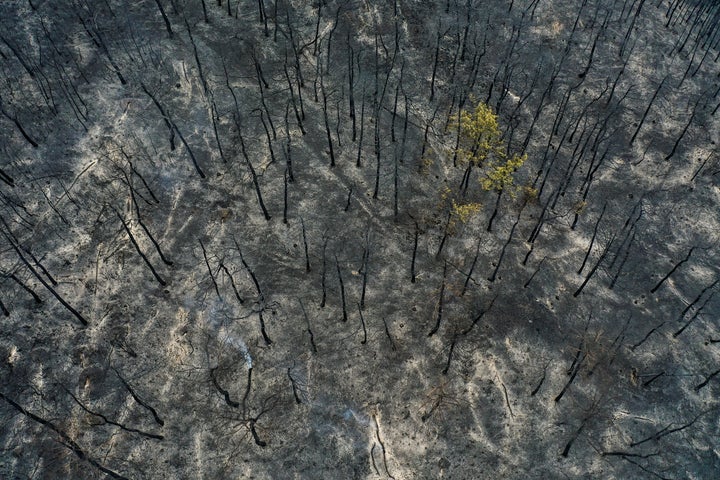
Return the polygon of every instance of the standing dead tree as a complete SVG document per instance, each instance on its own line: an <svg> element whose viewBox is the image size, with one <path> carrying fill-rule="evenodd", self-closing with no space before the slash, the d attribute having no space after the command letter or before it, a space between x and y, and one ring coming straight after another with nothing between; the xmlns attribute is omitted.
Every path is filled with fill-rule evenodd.
<svg viewBox="0 0 720 480"><path fill-rule="evenodd" d="M440 289L438 302L437 313L435 324L427 336L429 337L434 335L439 329L441 324L443 313L444 299L444 295L446 284L447 262L444 262L442 283Z"/></svg>
<svg viewBox="0 0 720 480"><path fill-rule="evenodd" d="M662 285L665 281L669 279L672 274L683 264L687 262L692 254L695 248L693 245L690 249L687 254L682 260L675 264L673 268L665 275L661 278L658 282L650 291L651 293L655 293Z"/></svg>
<svg viewBox="0 0 720 480"><path fill-rule="evenodd" d="M31 412L1 392L0 393L0 398L10 405L13 409L27 418L39 424L53 432L61 439L60 444L72 451L80 460L86 461L94 468L102 472L109 477L120 480L129 480L128 478L106 467L91 456L74 441L68 433L61 429L51 421L41 417Z"/></svg>
<svg viewBox="0 0 720 480"><path fill-rule="evenodd" d="M145 85L141 82L141 88L152 100L160 112L166 124L171 131L170 144L171 142L171 149L174 149L174 136L173 131L176 133L185 147L192 161L194 167L199 176L203 179L207 177L200 167L193 151L175 123L153 94L149 91Z"/></svg>
<svg viewBox="0 0 720 480"><path fill-rule="evenodd" d="M113 206L110 207L114 212L120 221L132 244L135 249L160 285L165 286L168 284L158 273L150 261L144 253L137 242L132 232L127 223L123 217L117 209Z"/></svg>
<svg viewBox="0 0 720 480"><path fill-rule="evenodd" d="M4 218L0 217L0 220L5 228L1 231L13 250L18 256L20 260L40 283L84 326L88 326L88 322L83 315L70 305L38 272L27 259L22 252L20 246L9 227Z"/></svg>
<svg viewBox="0 0 720 480"><path fill-rule="evenodd" d="M258 180L258 176L248 156L243 136L241 131L238 131L241 147L241 151L247 167L251 175L251 179L256 193L259 205L264 216L265 220L270 221L272 217L270 215L265 205L260 187Z"/></svg>

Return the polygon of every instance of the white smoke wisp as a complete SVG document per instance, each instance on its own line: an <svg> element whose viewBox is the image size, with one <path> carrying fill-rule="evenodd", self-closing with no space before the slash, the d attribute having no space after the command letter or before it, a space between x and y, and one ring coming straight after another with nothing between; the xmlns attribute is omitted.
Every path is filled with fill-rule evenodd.
<svg viewBox="0 0 720 480"><path fill-rule="evenodd" d="M248 369L252 369L253 365L251 356L248 348L244 341L228 332L219 319L224 307L223 303L221 302L213 302L205 316L205 320L210 327L218 332L218 336L225 344L234 348L240 351L245 359L245 363Z"/></svg>
<svg viewBox="0 0 720 480"><path fill-rule="evenodd" d="M226 344L236 348L243 354L247 368L252 369L253 367L252 362L252 358L249 351L247 346L243 340L239 338L235 337L231 335L226 335L224 341Z"/></svg>

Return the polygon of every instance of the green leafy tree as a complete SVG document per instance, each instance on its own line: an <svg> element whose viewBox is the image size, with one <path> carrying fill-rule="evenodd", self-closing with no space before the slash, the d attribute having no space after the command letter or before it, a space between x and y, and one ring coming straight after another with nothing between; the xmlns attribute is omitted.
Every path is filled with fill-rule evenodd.
<svg viewBox="0 0 720 480"><path fill-rule="evenodd" d="M465 223L481 210L481 202L470 199L467 192L470 185L470 180L474 170L479 170L478 180L481 191L493 191L499 194L506 192L513 196L521 189L515 185L515 173L527 161L527 155L507 154L507 146L503 140L497 116L487 104L479 102L470 110L462 110L456 125L458 134L457 147L452 152L454 161L452 166L446 165L448 173L448 183L457 178L458 169L465 169L457 189L446 188L441 195L441 204L443 209L449 207L449 227L454 227L458 221ZM450 154L444 157L450 158Z"/></svg>
<svg viewBox="0 0 720 480"><path fill-rule="evenodd" d="M472 109L461 111L455 124L456 138L456 147L445 152L438 166L445 174L445 187L440 191L439 208L445 219L444 234L437 255L441 254L446 238L455 234L459 224L466 224L482 210L480 198L483 192L508 193L513 197L522 189L515 184L515 173L526 161L527 155L507 154L508 148L503 140L497 116L488 105L478 101ZM478 189L470 189L471 180L474 171L478 172ZM428 173L432 161L426 158L421 171ZM527 196L531 197L533 192L524 189Z"/></svg>
<svg viewBox="0 0 720 480"><path fill-rule="evenodd" d="M464 110L460 112L459 121L459 139L456 154L459 165L466 168L461 187L464 191L468 182L470 174L473 168L479 168L481 172L479 180L481 188L486 191L508 191L511 195L515 195L514 180L514 173L527 161L527 155L520 155L514 154L508 157L506 145L502 140L497 116L490 107L479 101L472 111Z"/></svg>

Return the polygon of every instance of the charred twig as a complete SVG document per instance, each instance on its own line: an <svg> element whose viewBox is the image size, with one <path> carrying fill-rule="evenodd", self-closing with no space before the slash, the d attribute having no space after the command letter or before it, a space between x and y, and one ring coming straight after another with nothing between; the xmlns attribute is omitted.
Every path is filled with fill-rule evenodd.
<svg viewBox="0 0 720 480"><path fill-rule="evenodd" d="M704 387L716 376L720 374L720 369L719 369L709 375L703 382L699 384L695 387L695 391L698 391Z"/></svg>
<svg viewBox="0 0 720 480"><path fill-rule="evenodd" d="M616 456L627 457L644 458L648 458L659 455L661 453L657 452L646 454L639 454L630 452L622 451L605 451L600 453L603 456Z"/></svg>
<svg viewBox="0 0 720 480"><path fill-rule="evenodd" d="M396 346L390 334L387 322L385 318L383 316L383 320L386 336L387 336L389 340L391 345L391 349L396 352Z"/></svg>
<svg viewBox="0 0 720 480"><path fill-rule="evenodd" d="M300 398L298 394L298 389L296 385L296 381L292 376L291 372L291 368L287 368L287 374L290 381L294 398L297 404L301 404L302 403Z"/></svg>
<svg viewBox="0 0 720 480"><path fill-rule="evenodd" d="M132 244L157 281L163 286L167 285L166 281L159 275L152 264L147 257L142 251L140 247L132 233L129 227L120 213L116 208L111 206L112 209L116 214L128 236Z"/></svg>
<svg viewBox="0 0 720 480"><path fill-rule="evenodd" d="M221 260L219 267L219 268L223 270L230 280L231 286L236 297L240 304L244 304L244 299L241 297L239 293L233 277L229 270L228 269Z"/></svg>
<svg viewBox="0 0 720 480"><path fill-rule="evenodd" d="M507 409L510 414L510 416L514 418L514 414L510 404L509 397L506 386L505 385L499 377L500 376L496 376L502 388Z"/></svg>
<svg viewBox="0 0 720 480"><path fill-rule="evenodd" d="M660 328L666 323L662 322L656 326L649 331L643 338L641 341L631 346L630 349L633 351L639 346L647 340L651 334L658 330Z"/></svg>
<svg viewBox="0 0 720 480"><path fill-rule="evenodd" d="M86 413L98 417L106 424L112 425L131 433L135 433L148 438L159 440L163 440L165 436L146 432L141 430L129 427L109 419L102 414L91 410L86 406L71 392L67 389L63 387L63 388Z"/></svg>
<svg viewBox="0 0 720 480"><path fill-rule="evenodd" d="M441 285L438 304L438 311L435 325L434 325L433 329L429 332L428 337L434 335L438 330L440 326L442 318L445 286L446 274L447 266L447 262L444 262L443 277L442 285Z"/></svg>
<svg viewBox="0 0 720 480"><path fill-rule="evenodd" d="M311 271L311 267L309 259L308 248L308 244L306 234L306 230L303 218L301 217L300 216L302 230L302 234L303 242L305 257L305 262L306 272L310 272Z"/></svg>
<svg viewBox="0 0 720 480"><path fill-rule="evenodd" d="M87 326L88 324L87 320L75 309L58 294L39 274L23 255L19 247L15 242L15 240L10 234L5 231L2 232L19 257L22 262L54 297L79 320L83 326ZM0 219L9 233L10 229L4 219Z"/></svg>
<svg viewBox="0 0 720 480"><path fill-rule="evenodd" d="M387 475L390 479L394 480L394 477L390 474L387 461L386 448L380 434L379 423L376 415L373 415L373 419L375 424L375 429L376 437L381 448L384 467Z"/></svg>
<svg viewBox="0 0 720 480"><path fill-rule="evenodd" d="M222 301L222 297L219 291L219 288L214 275L208 259L206 250L204 245L201 239L199 239L199 243L201 247L203 255L204 260L206 264L209 274L218 298Z"/></svg>
<svg viewBox="0 0 720 480"><path fill-rule="evenodd" d="M159 416L154 408L149 405L140 398L126 381L114 367L112 367L113 370L119 378L121 382L129 392L135 401L140 405L149 411L152 415L156 423L161 426L164 426L164 422Z"/></svg>
<svg viewBox="0 0 720 480"><path fill-rule="evenodd" d="M343 317L342 321L345 322L348 320L346 304L345 291L344 283L342 277L338 259L336 254L335 259L336 267L338 278L340 289L341 299L342 305Z"/></svg>
<svg viewBox="0 0 720 480"><path fill-rule="evenodd" d="M212 382L214 386L223 396L226 403L230 406L234 408L239 408L240 404L237 402L232 400L228 391L222 388L219 384L216 377L215 372L219 367L215 367L210 370L210 374Z"/></svg>
<svg viewBox="0 0 720 480"><path fill-rule="evenodd" d="M33 290L19 279L14 273L10 273L10 278L12 279L26 291L32 296L36 304L38 304L42 303L42 299L36 294L34 290Z"/></svg>
<svg viewBox="0 0 720 480"><path fill-rule="evenodd" d="M61 439L59 443L68 448L79 458L86 461L95 468L101 471L112 478L120 480L129 480L128 478L113 471L103 466L96 460L90 457L67 433L60 429L53 423L32 413L2 393L0 393L0 399L3 399L17 411L37 423L55 432Z"/></svg>
<svg viewBox="0 0 720 480"><path fill-rule="evenodd" d="M458 338L457 334L453 336L450 347L447 360L445 367L441 372L444 376L448 373L450 366L454 349Z"/></svg>
<svg viewBox="0 0 720 480"><path fill-rule="evenodd" d="M459 333L462 335L468 335L470 332L482 318L492 307L499 295L495 295L486 308L481 309L469 327Z"/></svg>
<svg viewBox="0 0 720 480"><path fill-rule="evenodd" d="M691 426L704 415L714 410L715 409L711 409L703 412L697 415L689 422L683 425L673 428L669 428L674 424L671 423L662 429L647 437L642 440L635 442L629 444L630 447L635 447L640 445L649 441L657 441L661 438L676 432L681 431ZM720 371L716 372L720 374Z"/></svg>
<svg viewBox="0 0 720 480"><path fill-rule="evenodd" d="M358 304L358 309L361 322L361 324L363 332L363 339L361 342L363 345L367 343L367 331L365 322L364 317L362 313L362 309L361 304Z"/></svg>
<svg viewBox="0 0 720 480"><path fill-rule="evenodd" d="M314 354L318 352L314 339L314 336L312 331L311 328L309 319L304 306L302 302L302 300L298 299L306 322L307 327L307 331L309 335L311 347Z"/></svg>
<svg viewBox="0 0 720 480"><path fill-rule="evenodd" d="M572 373L569 379L561 391L554 399L556 403L560 401L574 380L576 376L580 369L582 362L586 358L586 354L583 352Z"/></svg>
<svg viewBox="0 0 720 480"><path fill-rule="evenodd" d="M551 362L547 362L543 369L543 374L540 380L535 388L531 391L530 396L534 396L538 393L546 378L547 368Z"/></svg>
<svg viewBox="0 0 720 480"><path fill-rule="evenodd" d="M688 261L695 247L691 247L689 251L685 258L679 262L650 290L651 293L655 293L666 280L684 263Z"/></svg>

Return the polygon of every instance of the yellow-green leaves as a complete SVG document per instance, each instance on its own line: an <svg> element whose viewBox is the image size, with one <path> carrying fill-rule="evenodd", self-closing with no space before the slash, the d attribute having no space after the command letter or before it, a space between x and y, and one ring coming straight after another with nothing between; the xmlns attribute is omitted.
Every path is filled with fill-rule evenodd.
<svg viewBox="0 0 720 480"><path fill-rule="evenodd" d="M510 194L515 194L509 189L513 184L513 174L527 159L526 155L515 155L508 157L504 143L501 139L501 134L498 122L498 117L488 105L479 101L471 112L464 110L460 112L459 127L459 145L456 151L460 165L478 167L482 169L479 181L482 188L487 191L503 191L508 190Z"/></svg>
<svg viewBox="0 0 720 480"><path fill-rule="evenodd" d="M480 203L475 202L463 203L457 203L454 199L452 202L452 213L453 219L459 220L463 224L468 222L472 216L479 212L482 207Z"/></svg>
<svg viewBox="0 0 720 480"><path fill-rule="evenodd" d="M446 186L440 191L440 208L448 212L448 230L453 235L458 222L465 224L469 222L471 218L481 210L482 204L478 202L459 201L455 198L452 190Z"/></svg>
<svg viewBox="0 0 720 480"><path fill-rule="evenodd" d="M513 198L524 189L515 185L515 173L527 160L527 155L509 154L507 144L503 141L497 114L486 103L478 102L471 109L460 111L455 128L458 135L456 148L448 153L454 153L452 165L449 161L450 155L440 156L446 160L439 164L445 175L444 186L440 188L440 208L447 216L447 231L453 234L457 226L469 222L483 209L478 197L483 191L505 192ZM431 162L427 159L423 159L421 171L428 172ZM528 199L537 193L530 186L523 191ZM470 179L477 174L478 187L470 188Z"/></svg>
<svg viewBox="0 0 720 480"><path fill-rule="evenodd" d="M457 150L457 156L461 164L471 164L477 167L481 167L489 157L503 155L501 136L497 116L490 107L483 103L478 103L471 113L465 110L460 113L460 122L459 127L460 141Z"/></svg>
<svg viewBox="0 0 720 480"><path fill-rule="evenodd" d="M508 191L512 197L515 192L508 187L513 186L513 174L517 169L523 165L527 158L527 155L518 156L514 155L513 157L492 162L487 165L482 177L480 179L480 184L483 189L488 191L493 190L498 192L503 191Z"/></svg>

